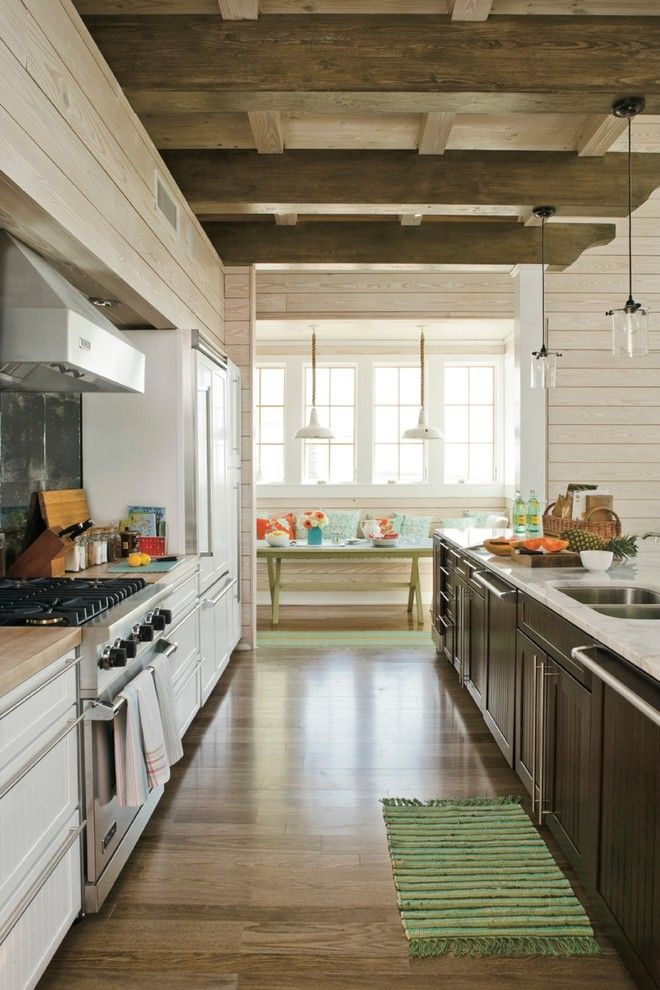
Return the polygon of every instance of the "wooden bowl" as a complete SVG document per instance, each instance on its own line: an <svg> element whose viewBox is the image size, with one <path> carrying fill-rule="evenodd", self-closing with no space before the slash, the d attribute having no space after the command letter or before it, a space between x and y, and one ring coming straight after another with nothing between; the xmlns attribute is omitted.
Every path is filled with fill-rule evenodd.
<svg viewBox="0 0 660 990"><path fill-rule="evenodd" d="M507 557L511 556L511 549L516 544L496 542L489 540L485 540L483 543L484 548L490 553L497 556Z"/></svg>

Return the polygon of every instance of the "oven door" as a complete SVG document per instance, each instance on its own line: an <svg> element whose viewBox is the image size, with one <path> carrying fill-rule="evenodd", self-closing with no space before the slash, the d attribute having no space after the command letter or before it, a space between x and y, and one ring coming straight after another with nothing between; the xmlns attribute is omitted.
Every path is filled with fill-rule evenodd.
<svg viewBox="0 0 660 990"><path fill-rule="evenodd" d="M162 638L154 642L153 648L126 667L113 682L111 691L96 699L83 702L87 717L84 722L84 748L85 794L87 821L85 888L85 910L89 913L98 911L127 860L165 789L161 786L151 789L147 803L138 807L127 807L119 804L116 794L114 758L114 731L115 719L120 703L116 701L124 686L148 666L155 652L174 653L177 645Z"/></svg>

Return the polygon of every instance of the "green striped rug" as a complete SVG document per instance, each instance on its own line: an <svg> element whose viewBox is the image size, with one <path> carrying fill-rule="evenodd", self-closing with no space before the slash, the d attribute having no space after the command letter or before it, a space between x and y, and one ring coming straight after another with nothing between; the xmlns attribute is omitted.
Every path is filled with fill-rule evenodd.
<svg viewBox="0 0 660 990"><path fill-rule="evenodd" d="M477 956L512 955L577 955L597 953L599 948L586 912L517 798L422 801L392 798L382 800L400 913L412 957L447 954Z"/></svg>
<svg viewBox="0 0 660 990"><path fill-rule="evenodd" d="M313 631L287 631L265 630L257 632L257 645L265 647L309 648L319 648L339 646L375 646L384 645L409 647L414 646L431 646L430 632L413 630L409 631L365 630L327 631L323 630Z"/></svg>

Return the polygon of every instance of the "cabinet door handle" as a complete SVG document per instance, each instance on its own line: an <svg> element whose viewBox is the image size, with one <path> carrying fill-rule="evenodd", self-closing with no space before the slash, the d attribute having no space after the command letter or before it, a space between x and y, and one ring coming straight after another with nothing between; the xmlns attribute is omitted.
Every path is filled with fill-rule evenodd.
<svg viewBox="0 0 660 990"><path fill-rule="evenodd" d="M485 577L483 572L478 572L473 575L474 580L500 600L507 601L515 601L517 594L516 590L508 587L500 588Z"/></svg>
<svg viewBox="0 0 660 990"><path fill-rule="evenodd" d="M38 751L0 790L0 801L4 798L16 785L70 733L75 730L84 719L86 714L82 714L75 719L68 721L65 727L47 744Z"/></svg>
<svg viewBox="0 0 660 990"><path fill-rule="evenodd" d="M607 656L608 652L605 648L595 645L578 647L574 648L571 653L572 658L583 665L587 669L649 719L657 726L660 726L660 711L625 685L612 673L591 658L590 651L598 650Z"/></svg>
<svg viewBox="0 0 660 990"><path fill-rule="evenodd" d="M537 655L533 654L532 708L532 763L531 772L532 794L532 815L534 815L536 808L536 770L538 759L538 677L539 663Z"/></svg>
<svg viewBox="0 0 660 990"><path fill-rule="evenodd" d="M43 689L65 674L70 670L75 668L81 662L81 655L78 655L72 660L68 662L45 680L43 681L13 704L0 712L0 719L4 718L17 709L27 701L38 694Z"/></svg>
<svg viewBox="0 0 660 990"><path fill-rule="evenodd" d="M546 663L544 659L540 657L539 708L539 717L538 721L539 737L539 792L537 821L539 825L543 825L544 807L545 775L546 749L545 698L545 683Z"/></svg>

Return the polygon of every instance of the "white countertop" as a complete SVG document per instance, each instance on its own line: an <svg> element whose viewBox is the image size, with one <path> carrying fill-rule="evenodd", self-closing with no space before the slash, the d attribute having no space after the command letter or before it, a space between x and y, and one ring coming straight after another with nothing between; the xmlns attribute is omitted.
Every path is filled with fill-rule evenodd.
<svg viewBox="0 0 660 990"><path fill-rule="evenodd" d="M611 649L636 667L660 681L660 620L629 620L606 616L561 594L561 586L628 586L649 588L660 593L660 545L639 540L639 554L634 563L614 564L609 571L602 573L589 572L581 568L528 568L510 562L507 558L490 555L484 551L473 550L473 554L483 565L585 632L584 646L595 640ZM505 535L510 535L510 531L475 529L466 530L438 529L437 534L445 538L457 547L466 550L481 545L484 539Z"/></svg>

